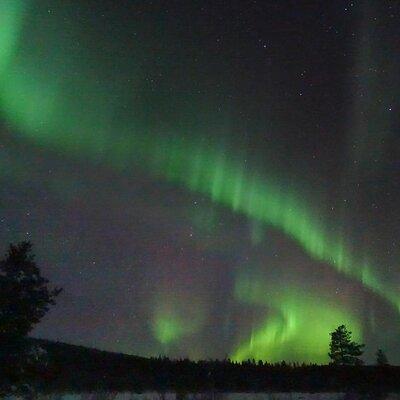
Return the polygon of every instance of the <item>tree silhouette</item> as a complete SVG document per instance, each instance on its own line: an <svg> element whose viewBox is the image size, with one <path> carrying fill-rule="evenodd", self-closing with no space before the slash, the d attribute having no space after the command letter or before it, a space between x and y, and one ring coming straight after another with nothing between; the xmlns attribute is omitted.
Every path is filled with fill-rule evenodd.
<svg viewBox="0 0 400 400"><path fill-rule="evenodd" d="M362 348L366 345L362 344L359 344L351 340L351 332L347 330L346 325L340 325L336 330L330 333L331 338L330 347L330 351L328 354L332 361L332 364L341 365L358 365L362 364L362 360L358 358L363 352Z"/></svg>
<svg viewBox="0 0 400 400"><path fill-rule="evenodd" d="M37 376L39 371L47 364L47 355L45 350L40 347L29 342L25 337L49 310L50 306L55 304L55 299L62 290L58 288L50 289L48 285L49 281L41 275L40 271L36 264L32 252L32 244L28 242L22 242L16 245L10 245L4 259L0 261L0 377L0 396L13 393L32 398L35 385L33 376Z"/></svg>
<svg viewBox="0 0 400 400"><path fill-rule="evenodd" d="M41 275L40 271L35 262L31 243L25 241L15 245L11 244L5 257L0 263L0 339L2 343L12 340L20 339L26 336L48 311L50 306L55 304L55 298L62 291L59 288L49 289L48 285L49 281Z"/></svg>
<svg viewBox="0 0 400 400"><path fill-rule="evenodd" d="M376 353L376 364L379 366L385 366L389 365L388 359L387 358L385 354L382 349L378 349Z"/></svg>

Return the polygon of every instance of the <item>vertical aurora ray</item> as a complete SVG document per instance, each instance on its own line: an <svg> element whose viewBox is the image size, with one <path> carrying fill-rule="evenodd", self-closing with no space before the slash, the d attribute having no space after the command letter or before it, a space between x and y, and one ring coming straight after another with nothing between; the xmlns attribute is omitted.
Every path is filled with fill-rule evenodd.
<svg viewBox="0 0 400 400"><path fill-rule="evenodd" d="M22 13L24 9L24 2L21 0L5 0L0 3L0 77L7 68L11 62L17 50L17 45L22 22Z"/></svg>
<svg viewBox="0 0 400 400"><path fill-rule="evenodd" d="M392 106L397 96L397 86L393 83L392 79L388 80L387 76L379 72L383 70L391 70L390 77L397 75L398 65L395 59L387 56L381 49L387 47L387 41L382 39L378 33L381 28L377 23L384 12L381 4L372 2L367 2L361 7L360 24L357 36L357 50L354 55L354 88L353 109L348 131L348 159L351 161L348 166L348 172L354 179L358 179L381 174L385 164L385 144L390 139L393 120Z"/></svg>
<svg viewBox="0 0 400 400"><path fill-rule="evenodd" d="M293 189L277 176L269 176L245 162L234 147L227 142L223 147L214 140L188 134L179 129L172 133L151 129L136 119L135 105L124 114L125 119L119 120L116 115L120 100L133 95L118 82L109 87L100 79L102 72L96 64L87 68L77 53L58 54L57 62L53 61L52 48L43 43L37 53L30 45L28 28L34 29L34 16L18 44L18 32L22 23L22 7L12 6L23 2L2 2L3 18L0 33L0 44L6 44L0 55L0 98L1 110L8 123L13 126L22 140L80 159L88 159L95 163L103 163L125 173L138 167L155 177L207 196L214 202L259 223L274 227L298 244L315 260L327 263L337 272L358 281L399 309L400 303L398 292L381 281L371 263L363 254L351 253L343 237L329 233L339 231L326 225L301 192ZM233 355L235 359L253 357L274 360L291 357L295 351L295 343L309 349L311 360L324 360L321 349L326 348L327 334L339 322L348 321L356 336L360 337L360 328L353 318L347 319L343 311L330 304L316 305L302 293L295 295L288 290L265 301L265 290L252 287L248 295L244 289L246 285L239 276L235 293L238 301L272 307L262 326L256 327L249 340L238 346ZM200 323L191 324L178 311L179 305L170 304L167 308L157 303L153 312L152 329L155 339L167 346L198 330ZM320 331L300 337L298 333L306 328L302 309L312 310L313 322L323 321ZM316 336L321 337L315 353L309 348ZM61 37L62 47L68 48L68 38ZM68 67L60 69L63 60ZM285 346L288 353L282 352Z"/></svg>

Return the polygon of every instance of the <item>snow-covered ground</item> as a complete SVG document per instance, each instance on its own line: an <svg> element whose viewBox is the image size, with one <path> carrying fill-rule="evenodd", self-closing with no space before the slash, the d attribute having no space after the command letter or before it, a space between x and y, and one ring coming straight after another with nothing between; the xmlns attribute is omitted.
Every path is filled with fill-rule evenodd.
<svg viewBox="0 0 400 400"><path fill-rule="evenodd" d="M364 399L377 400L400 400L400 394L390 394L385 397L365 397L355 394L333 393L316 393L312 394L298 393L240 393L218 394L207 393L203 394L190 394L183 396L178 396L174 393L160 393L152 392L140 394L125 392L121 393L93 393L46 395L38 395L37 400L360 400ZM17 397L12 396L5 398L8 400L19 400Z"/></svg>

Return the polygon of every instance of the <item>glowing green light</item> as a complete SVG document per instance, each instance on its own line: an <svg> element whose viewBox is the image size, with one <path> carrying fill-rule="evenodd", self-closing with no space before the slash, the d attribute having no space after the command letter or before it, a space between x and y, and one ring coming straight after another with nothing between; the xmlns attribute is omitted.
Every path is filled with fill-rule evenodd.
<svg viewBox="0 0 400 400"><path fill-rule="evenodd" d="M87 159L95 163L103 163L126 173L138 168L153 176L207 196L215 202L260 223L271 226L283 232L305 250L313 259L327 263L339 273L358 281L394 305L400 307L399 292L380 280L369 260L365 261L364 255L350 252L337 227L327 227L321 214L317 212L302 193L281 180L279 176L268 176L244 160L230 144L189 134L177 128L173 133L163 131L137 117L137 94L118 74L112 77L112 84L104 79L104 68L95 61L87 66L81 51L72 44L74 35L64 36L63 20L54 15L45 27L41 22L40 15L30 14L29 24L20 36L23 18L23 1L7 0L0 4L0 99L1 111L7 120L19 133L21 139L77 159ZM356 322L334 305L316 304L304 294L295 295L285 292L270 299L268 306L272 308L264 323L254 329L249 342L239 346L234 356L238 358L253 356L276 360L300 350L305 359L323 359L321 349L326 347L329 331L339 324L347 322L356 335L360 330ZM179 312L179 305L169 309L155 312L152 326L155 338L162 344L171 343L199 328L199 324L191 325ZM301 338L298 332L306 329L306 315L300 310L309 310L315 329ZM249 302L257 301L266 306L261 294L246 299L243 293L238 293L238 299ZM117 112L125 99L129 99L127 108L121 118ZM45 38L52 38L58 48L47 44ZM122 69L125 61L116 59L115 64ZM318 351L314 353L310 346L316 340ZM259 231L254 230L254 241L260 240ZM157 119L158 113L144 116ZM91 58L97 59L94 50Z"/></svg>
<svg viewBox="0 0 400 400"><path fill-rule="evenodd" d="M21 0L2 0L0 3L0 77L3 72L10 64L17 50L17 46L22 20L22 14L24 7L24 2Z"/></svg>
<svg viewBox="0 0 400 400"><path fill-rule="evenodd" d="M295 191L277 177L268 177L247 166L231 147L216 145L213 141L178 135L168 135L155 132L146 133L147 127L138 128L135 118L130 117L129 125L114 118L115 99L129 95L118 84L109 89L96 79L96 73L101 74L100 70L86 68L79 56L74 58L74 68L62 71L62 75L58 75L60 60L54 65L38 60L29 45L30 40L21 40L18 54L1 77L0 84L2 88L2 110L13 125L21 131L25 138L52 149L69 153L74 157L88 158L96 162L103 161L118 169L128 170L138 165L154 175L209 196L213 201L261 222L275 227L297 242L314 259L328 263L339 272L356 279L398 307L400 303L398 293L382 284L372 268L366 266L347 250L340 235L335 236L328 234L320 215L316 215L307 204L304 195ZM11 16L4 21L9 27L20 24L14 11L4 14ZM42 58L51 60L52 49L42 43ZM16 49L9 49L6 54L13 53ZM81 75L75 74L76 70L83 71ZM13 32L17 29L8 28Z"/></svg>
<svg viewBox="0 0 400 400"><path fill-rule="evenodd" d="M239 344L231 356L233 360L259 359L275 362L283 360L327 363L328 359L327 349L329 348L330 333L339 325L344 323L350 328L356 341L361 340L361 327L357 319L346 310L341 308L336 304L332 304L321 295L317 301L306 293L298 288L286 286L279 291L263 282L262 276L252 277L242 275L237 278L235 290L235 298L242 302L259 306L265 306L268 315L263 322L252 329L249 340L245 340Z"/></svg>
<svg viewBox="0 0 400 400"><path fill-rule="evenodd" d="M163 345L169 344L180 339L185 332L184 323L177 316L173 315L160 315L155 318L153 326L153 330L155 338Z"/></svg>
<svg viewBox="0 0 400 400"><path fill-rule="evenodd" d="M154 299L152 315L152 329L154 337L157 341L163 345L175 344L184 338L198 331L204 322L205 316L205 311L201 305L193 302L184 301L185 294L175 291L171 294L171 289L167 288L158 292Z"/></svg>

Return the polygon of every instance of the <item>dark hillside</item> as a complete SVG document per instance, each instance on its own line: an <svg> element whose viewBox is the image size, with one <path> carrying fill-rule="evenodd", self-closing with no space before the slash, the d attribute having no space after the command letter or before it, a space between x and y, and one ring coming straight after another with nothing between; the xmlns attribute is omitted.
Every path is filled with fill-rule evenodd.
<svg viewBox="0 0 400 400"><path fill-rule="evenodd" d="M209 361L171 360L167 358L147 358L110 352L62 343L35 339L29 339L48 351L49 365L38 377L42 390L51 391L93 391L97 390L120 391L144 391L148 390L186 392L215 391L225 392L230 391L241 392L256 391L300 391L313 392L357 390L364 391L400 391L400 367L396 366L378 367L374 366L336 367L325 365L271 364L251 361L235 363L228 360L218 361Z"/></svg>

